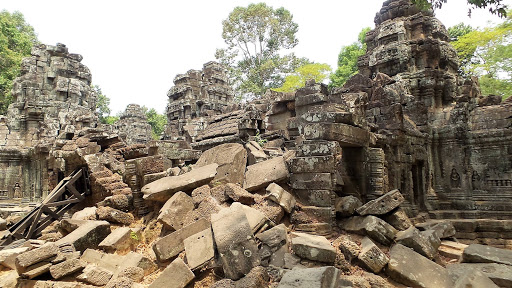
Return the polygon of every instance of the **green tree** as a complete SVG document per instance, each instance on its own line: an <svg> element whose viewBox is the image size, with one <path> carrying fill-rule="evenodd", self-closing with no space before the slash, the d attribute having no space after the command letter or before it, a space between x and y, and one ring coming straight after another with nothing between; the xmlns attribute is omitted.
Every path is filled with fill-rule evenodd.
<svg viewBox="0 0 512 288"><path fill-rule="evenodd" d="M358 41L351 44L347 46L343 46L338 56L338 67L335 73L331 74L330 79L331 81L329 85L331 87L342 87L349 78L358 73L358 58L366 53L366 33L372 29L366 26L359 34L358 37Z"/></svg>
<svg viewBox="0 0 512 288"><path fill-rule="evenodd" d="M308 80L313 79L318 83L319 83L327 79L331 71L331 67L327 64L315 63L307 64L295 69L294 73L286 76L285 80L282 86L273 90L280 92L291 92L305 86L305 82Z"/></svg>
<svg viewBox="0 0 512 288"><path fill-rule="evenodd" d="M473 31L474 29L469 25L467 25L461 22L461 23L458 24L448 28L449 38L450 36L450 41L457 41L460 37L465 35Z"/></svg>
<svg viewBox="0 0 512 288"><path fill-rule="evenodd" d="M10 13L6 10L0 11L0 114L5 114L9 105L12 101L12 97L11 92L14 79L19 75L22 59L31 55L31 50L33 45L38 43L36 35L32 26L25 22L24 16L19 12Z"/></svg>
<svg viewBox="0 0 512 288"><path fill-rule="evenodd" d="M285 74L293 72L296 68L310 62L306 59L296 57L293 53L282 56L284 50L293 48L299 43L295 35L298 30L298 26L293 20L292 14L284 8L274 9L264 3L249 4L248 7L236 7L222 23L223 27L222 36L228 48L217 49L215 56L222 63L228 66L230 79L239 97L261 97L268 88L281 87Z"/></svg>
<svg viewBox="0 0 512 288"><path fill-rule="evenodd" d="M145 106L142 107L142 108L145 114L149 124L151 125L152 129L152 135L153 139L157 140L160 139L160 136L164 129L166 124L167 124L167 118L164 114L160 114L153 108L149 109Z"/></svg>
<svg viewBox="0 0 512 288"><path fill-rule="evenodd" d="M98 115L100 122L104 124L113 124L112 120L113 122L118 121L116 120L115 120L114 116L110 116L111 110L109 106L110 104L110 98L103 94L101 88L97 85L95 85L91 87L95 93L97 98L96 107L96 111Z"/></svg>
<svg viewBox="0 0 512 288"><path fill-rule="evenodd" d="M461 68L465 75L472 76L478 76L480 79L481 90L483 95L499 95L505 97L512 95L512 17L509 12L506 20L502 23L496 26L475 30L460 37L452 43L455 48L462 63Z"/></svg>
<svg viewBox="0 0 512 288"><path fill-rule="evenodd" d="M467 0L467 2L470 6L468 13L470 16L473 9L480 9L487 8L491 14L495 14L501 17L506 17L507 13L508 5L504 4L505 0ZM412 2L416 4L419 8L424 10L432 8L436 9L440 9L444 3L447 3L447 0L412 0Z"/></svg>

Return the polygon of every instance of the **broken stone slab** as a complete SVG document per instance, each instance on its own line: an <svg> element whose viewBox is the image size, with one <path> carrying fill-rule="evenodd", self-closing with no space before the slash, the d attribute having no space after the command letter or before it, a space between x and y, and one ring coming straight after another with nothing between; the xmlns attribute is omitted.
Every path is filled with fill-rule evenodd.
<svg viewBox="0 0 512 288"><path fill-rule="evenodd" d="M253 141L249 141L245 146L248 152L248 165L252 165L266 160L270 157L264 152L263 148L257 143L258 142Z"/></svg>
<svg viewBox="0 0 512 288"><path fill-rule="evenodd" d="M16 269L15 262L16 257L21 254L28 251L31 248L27 247L17 247L19 248L5 249L0 250L0 265L1 265L10 269Z"/></svg>
<svg viewBox="0 0 512 288"><path fill-rule="evenodd" d="M480 288L478 287L485 288L498 288L498 287L491 279L481 272L479 271L469 271L467 272L461 276L455 281L454 288L465 288L469 287Z"/></svg>
<svg viewBox="0 0 512 288"><path fill-rule="evenodd" d="M295 206L296 202L295 197L290 193L285 190L280 186L278 184L272 183L267 186L266 190L268 194L267 198L275 202L281 206L287 213L291 213L293 210Z"/></svg>
<svg viewBox="0 0 512 288"><path fill-rule="evenodd" d="M71 219L80 220L96 220L96 211L97 207L87 207L83 209L74 213L71 218Z"/></svg>
<svg viewBox="0 0 512 288"><path fill-rule="evenodd" d="M2 276L0 276L0 287L5 288L13 288L20 287L19 283L18 285L19 280L19 276L15 270L13 270L9 271L3 272Z"/></svg>
<svg viewBox="0 0 512 288"><path fill-rule="evenodd" d="M377 217L369 215L371 216L364 216L366 217L356 216L352 217L342 222L342 228L349 232L351 232L363 235L367 235L374 240L384 245L389 246L393 241L397 232L397 230L383 220Z"/></svg>
<svg viewBox="0 0 512 288"><path fill-rule="evenodd" d="M227 183L225 186L225 191L226 195L234 201L239 202L243 204L250 205L254 203L254 195L250 193L238 185L236 184L231 183Z"/></svg>
<svg viewBox="0 0 512 288"><path fill-rule="evenodd" d="M389 259L382 251L382 250L377 247L370 238L366 237L361 240L361 249L358 255L358 259L364 264L364 266L371 270L371 272L378 274L386 265L389 261Z"/></svg>
<svg viewBox="0 0 512 288"><path fill-rule="evenodd" d="M132 232L135 233L133 230L128 227L119 227L109 234L98 246L101 249L109 253L113 253L117 251L123 251L129 249L133 246L135 239L132 238Z"/></svg>
<svg viewBox="0 0 512 288"><path fill-rule="evenodd" d="M99 220L105 220L112 223L116 223L125 225L129 225L134 222L134 218L132 214L115 209L107 206L102 206L104 207L99 207L96 211Z"/></svg>
<svg viewBox="0 0 512 288"><path fill-rule="evenodd" d="M148 286L148 288L158 288L162 287L173 288L184 288L187 284L193 280L195 276L194 274L183 261L181 258L177 258L167 266L162 272L159 277Z"/></svg>
<svg viewBox="0 0 512 288"><path fill-rule="evenodd" d="M81 226L55 243L58 245L65 243L70 243L74 246L76 250L82 252L89 248L95 248L111 233L110 224L105 221L88 221L82 226Z"/></svg>
<svg viewBox="0 0 512 288"><path fill-rule="evenodd" d="M269 219L264 213L257 209L242 204L237 202L233 202L231 206L238 207L242 207L245 213L250 226L253 233L256 233L261 228L263 229L265 225L268 225Z"/></svg>
<svg viewBox="0 0 512 288"><path fill-rule="evenodd" d="M343 217L349 217L353 215L357 209L363 205L361 201L357 197L353 196L346 196L344 197L337 197L335 201L335 209L336 213Z"/></svg>
<svg viewBox="0 0 512 288"><path fill-rule="evenodd" d="M135 286L133 281L131 279L124 277L113 277L105 287L105 288L109 288L128 287L133 287Z"/></svg>
<svg viewBox="0 0 512 288"><path fill-rule="evenodd" d="M506 249L497 248L490 246L478 244L472 244L465 248L462 257L462 262L471 263L496 263L501 264L512 265L512 250Z"/></svg>
<svg viewBox="0 0 512 288"><path fill-rule="evenodd" d="M78 275L76 279L83 282L97 286L103 286L107 284L109 282L113 275L114 274L110 271L101 267L97 266L93 264L90 264L85 267L80 275Z"/></svg>
<svg viewBox="0 0 512 288"><path fill-rule="evenodd" d="M260 264L260 259L258 253L258 248L248 221L243 208L235 206L223 209L217 213L212 215L212 228L215 241L220 257L225 276L230 279L235 280L239 279L246 275L253 268Z"/></svg>
<svg viewBox="0 0 512 288"><path fill-rule="evenodd" d="M382 215L387 213L398 207L405 199L399 191L396 189L391 191L376 199L370 201L365 204L357 209L356 210L357 213L362 216L369 215Z"/></svg>
<svg viewBox="0 0 512 288"><path fill-rule="evenodd" d="M271 251L274 252L278 250L282 246L287 244L287 227L283 224L281 224L263 232L259 233L255 236L258 240L260 240L263 245L266 245L271 248Z"/></svg>
<svg viewBox="0 0 512 288"><path fill-rule="evenodd" d="M142 281L145 275L144 276L144 271L143 269L139 267L130 266L124 268L118 273L118 277L124 277L129 279L137 283Z"/></svg>
<svg viewBox="0 0 512 288"><path fill-rule="evenodd" d="M337 268L330 266L314 268L304 268L306 269L297 268L285 273L277 287L280 288L288 288L311 287L338 287L339 270Z"/></svg>
<svg viewBox="0 0 512 288"><path fill-rule="evenodd" d="M54 265L50 267L50 273L54 279L59 279L72 274L80 271L84 269L86 265L86 262L79 259L70 259L58 264Z"/></svg>
<svg viewBox="0 0 512 288"><path fill-rule="evenodd" d="M400 244L396 244L389 250L390 259L387 267L386 272L392 279L400 283L414 287L437 288L448 288L453 287L453 281L445 268L433 262L427 258L415 252L411 249Z"/></svg>
<svg viewBox="0 0 512 288"><path fill-rule="evenodd" d="M103 201L97 203L97 206L108 206L118 210L125 211L129 211L132 207L133 200L133 196L130 194L126 195L124 194L120 194L118 195L114 195L106 197Z"/></svg>
<svg viewBox="0 0 512 288"><path fill-rule="evenodd" d="M7 228L7 221L4 219L0 217L0 231L6 230Z"/></svg>
<svg viewBox="0 0 512 288"><path fill-rule="evenodd" d="M258 267L253 268L246 276L238 280L233 284L235 284L235 288L253 288L268 287L270 278L265 268L261 266L256 266Z"/></svg>
<svg viewBox="0 0 512 288"><path fill-rule="evenodd" d="M41 262L39 262L26 268L23 273L20 274L20 277L24 279L32 279L39 276L49 272L50 268L53 264L52 263L45 260Z"/></svg>
<svg viewBox="0 0 512 288"><path fill-rule="evenodd" d="M434 230L438 238L442 239L449 238L455 236L456 232L456 230L454 226L451 221L429 221L415 225L420 230L424 231L429 230Z"/></svg>
<svg viewBox="0 0 512 288"><path fill-rule="evenodd" d="M360 245L359 245L351 239L349 235L342 235L333 242L339 244L338 248L339 248L342 253L344 257L348 262L352 262L352 260L357 258L359 254L361 249Z"/></svg>
<svg viewBox="0 0 512 288"><path fill-rule="evenodd" d="M398 243L410 248L424 256L430 259L434 259L437 254L437 250L432 244L424 235L420 233L420 231L413 226L408 229L403 231L399 231L396 235L395 241Z"/></svg>
<svg viewBox="0 0 512 288"><path fill-rule="evenodd" d="M185 239L184 244L187 262L191 270L196 270L194 269L199 268L212 259L213 259L215 253L214 246L213 237L212 232L210 227Z"/></svg>
<svg viewBox="0 0 512 288"><path fill-rule="evenodd" d="M144 194L143 199L148 200L162 202L166 202L169 198L177 192L182 191L186 192L210 182L217 174L218 164L213 163L208 165L192 169L190 172L177 176L171 176L165 177L143 186L141 190Z"/></svg>
<svg viewBox="0 0 512 288"><path fill-rule="evenodd" d="M16 270L20 275L25 272L28 267L48 259L57 255L58 250L58 246L53 243L49 243L41 247L20 254L16 257L15 262Z"/></svg>
<svg viewBox="0 0 512 288"><path fill-rule="evenodd" d="M468 247L468 245L462 243L451 241L443 240L440 245L438 249L439 254L445 257L454 259L458 260L462 259L462 256L464 249Z"/></svg>
<svg viewBox="0 0 512 288"><path fill-rule="evenodd" d="M328 263L334 263L336 256L336 250L326 238L322 236L312 235L298 232L294 232L292 235L291 246L294 253L301 258L316 261Z"/></svg>
<svg viewBox="0 0 512 288"><path fill-rule="evenodd" d="M464 274L469 273L470 275L476 271L481 272L490 279L497 285L501 287L512 287L512 266L503 264L491 263L458 263L456 264L448 264L446 268L454 280L461 278Z"/></svg>
<svg viewBox="0 0 512 288"><path fill-rule="evenodd" d="M61 233L65 235L70 233L77 229L79 227L85 224L88 220L67 219L66 219L64 219L60 221L58 225L58 229Z"/></svg>
<svg viewBox="0 0 512 288"><path fill-rule="evenodd" d="M217 174L212 181L214 183L233 183L243 185L245 174L247 159L247 151L242 144L235 143L226 143L214 147L202 153L202 154L196 164L196 167L200 167L212 164L218 164Z"/></svg>
<svg viewBox="0 0 512 288"><path fill-rule="evenodd" d="M269 184L273 182L277 183L284 180L288 179L289 173L285 163L284 157L280 156L252 165L248 166L246 171L244 184L243 188L250 192L258 190L264 188Z"/></svg>
<svg viewBox="0 0 512 288"><path fill-rule="evenodd" d="M159 262L164 262L169 260L177 255L185 249L183 241L187 238L206 229L210 228L210 222L204 218L202 218L197 221L190 224L156 241L153 246L153 250Z"/></svg>
<svg viewBox="0 0 512 288"><path fill-rule="evenodd" d="M387 215L384 215L383 219L388 223L398 230L401 231L405 230L412 226L413 226L412 222L404 210L399 207Z"/></svg>
<svg viewBox="0 0 512 288"><path fill-rule="evenodd" d="M157 267L149 258L145 257L141 254L134 252L129 252L128 254L121 256L123 255L104 253L100 251L91 249L87 249L82 255L80 259L90 264L93 264L108 270L114 274L114 277L116 277L118 272L122 269L126 267L139 267L143 269L146 276L157 269Z"/></svg>
<svg viewBox="0 0 512 288"><path fill-rule="evenodd" d="M174 230L178 230L182 228L185 222L187 216L194 208L194 202L191 196L188 195L183 192L179 191L174 194L163 206L160 210L157 220L163 224L168 228L170 228Z"/></svg>

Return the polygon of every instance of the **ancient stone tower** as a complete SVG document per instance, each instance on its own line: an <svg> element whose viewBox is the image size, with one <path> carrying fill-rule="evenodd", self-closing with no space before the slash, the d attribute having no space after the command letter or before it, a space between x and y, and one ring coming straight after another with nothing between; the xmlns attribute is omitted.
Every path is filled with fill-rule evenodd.
<svg viewBox="0 0 512 288"><path fill-rule="evenodd" d="M119 135L128 145L135 144L144 144L152 139L151 130L151 126L148 122L143 110L141 106L136 104L129 104L126 109L124 113L120 116L120 120L115 123L115 126L118 131Z"/></svg>

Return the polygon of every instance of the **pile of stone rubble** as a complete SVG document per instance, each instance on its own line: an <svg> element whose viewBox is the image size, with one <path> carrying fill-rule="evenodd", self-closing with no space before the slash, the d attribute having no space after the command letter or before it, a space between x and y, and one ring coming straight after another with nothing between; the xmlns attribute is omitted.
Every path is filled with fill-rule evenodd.
<svg viewBox="0 0 512 288"><path fill-rule="evenodd" d="M296 231L295 219L304 207L289 185L290 177L287 166L293 158L293 152L288 151L272 158L253 158L255 163L246 167L248 155L253 153L256 144L251 142L251 150L240 144L224 144L204 152L193 167L184 166L173 176L163 177L142 187L145 201L152 212L141 218L135 217L133 201L130 197L111 196L91 207L80 210L49 226L37 240L17 241L0 251L0 262L4 271L0 273L0 287L405 287L512 287L512 251L478 244L466 245L456 242L454 225L447 221L432 221L422 222L418 219L409 219L400 205L405 199L398 190L393 190L378 198L364 204L354 196L335 198L336 217L332 222L331 232L325 235L324 231Z"/></svg>

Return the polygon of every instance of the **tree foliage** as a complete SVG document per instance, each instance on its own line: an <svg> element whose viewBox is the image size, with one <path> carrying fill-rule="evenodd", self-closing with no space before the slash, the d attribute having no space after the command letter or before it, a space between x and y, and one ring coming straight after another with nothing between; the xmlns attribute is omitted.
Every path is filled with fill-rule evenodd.
<svg viewBox="0 0 512 288"><path fill-rule="evenodd" d="M164 130L165 126L167 123L167 118L164 114L159 114L154 108L148 109L147 107L143 106L143 110L146 116L148 123L151 125L152 129L152 135L153 139L157 140L160 139L160 136Z"/></svg>
<svg viewBox="0 0 512 288"><path fill-rule="evenodd" d="M0 11L0 114L5 114L9 105L12 101L12 97L11 92L14 79L19 75L22 59L31 55L31 49L34 44L37 44L37 37L32 26L25 22L24 16L19 12L10 13L6 10Z"/></svg>
<svg viewBox="0 0 512 288"><path fill-rule="evenodd" d="M506 17L507 13L508 5L504 4L505 0L466 0L468 5L471 5L468 11L468 15L471 15L471 11L474 9L488 9L491 14L495 14L501 17ZM412 0L412 2L416 4L419 8L424 10L432 8L434 9L438 9L442 8L443 4L448 2L446 0Z"/></svg>
<svg viewBox="0 0 512 288"><path fill-rule="evenodd" d="M273 90L280 92L291 92L305 86L305 83L307 80L314 79L318 84L328 78L331 71L331 67L327 64L315 63L310 63L312 64L307 64L295 69L294 73L286 76L285 80L282 86Z"/></svg>
<svg viewBox="0 0 512 288"><path fill-rule="evenodd" d="M299 27L293 20L292 14L283 7L275 9L262 3L248 5L248 7L236 7L222 23L223 28L222 36L228 47L221 49L217 49L215 56L222 63L228 66L230 79L239 97L261 97L268 88L281 87L285 74L293 72L296 68L310 62L306 59L296 57L293 53L282 55L283 50L294 48L298 43L296 36Z"/></svg>
<svg viewBox="0 0 512 288"><path fill-rule="evenodd" d="M358 37L358 41L351 44L347 46L343 46L338 56L338 67L335 73L331 74L330 79L331 81L329 85L331 87L339 87L343 86L348 79L354 75L358 73L358 58L366 53L366 33L372 29L366 26L359 34Z"/></svg>
<svg viewBox="0 0 512 288"><path fill-rule="evenodd" d="M469 25L467 25L461 22L461 23L458 24L454 26L448 28L449 38L450 36L450 41L457 41L460 37L465 35L473 31L474 29Z"/></svg>
<svg viewBox="0 0 512 288"><path fill-rule="evenodd" d="M512 94L512 16L509 12L505 21L497 26L474 30L460 37L452 43L457 51L459 57L462 61L461 69L465 75L480 77L481 90L484 95L499 95L506 97Z"/></svg>
<svg viewBox="0 0 512 288"><path fill-rule="evenodd" d="M97 85L93 85L92 88L97 98L96 107L96 111L98 115L100 122L104 124L112 124L119 119L117 116L117 120L111 116L110 117L111 110L109 106L110 104L110 98L103 94L101 88Z"/></svg>

